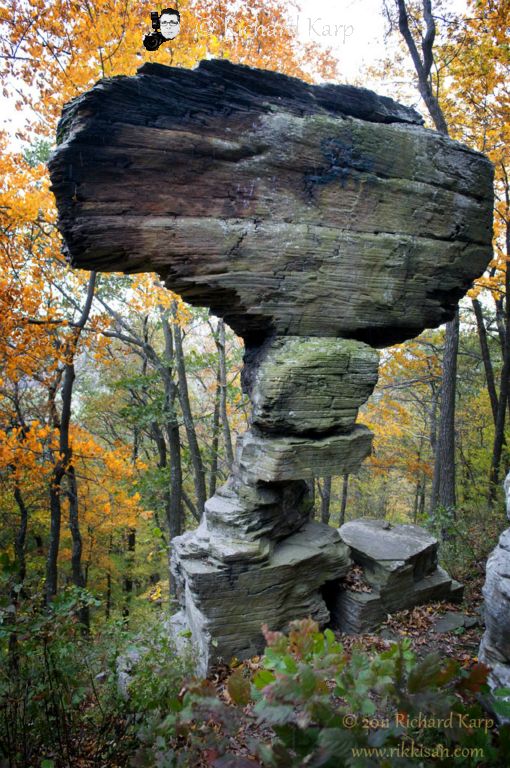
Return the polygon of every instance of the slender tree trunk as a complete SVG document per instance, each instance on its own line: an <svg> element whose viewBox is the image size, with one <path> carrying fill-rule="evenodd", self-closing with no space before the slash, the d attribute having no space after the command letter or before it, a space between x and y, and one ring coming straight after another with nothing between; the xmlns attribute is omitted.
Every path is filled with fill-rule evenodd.
<svg viewBox="0 0 510 768"><path fill-rule="evenodd" d="M438 402L441 392L440 387L438 391L433 385L432 390L432 400L430 412L430 442L432 454L434 458L432 485L429 512L429 516L433 516L437 507L439 472L439 466L435 458L437 450L437 416Z"/></svg>
<svg viewBox="0 0 510 768"><path fill-rule="evenodd" d="M14 495L20 514L20 520L18 529L16 533L14 544L17 568L17 583L13 588L11 592L11 604L14 609L14 613L10 618L12 623L15 623L21 597L23 593L23 586L26 575L26 559L25 552L26 536L28 521L28 510L26 506L17 480L15 480L14 489ZM8 651L9 667L14 675L18 675L20 658L19 655L18 634L15 630L9 634Z"/></svg>
<svg viewBox="0 0 510 768"><path fill-rule="evenodd" d="M219 356L220 386L221 390L220 405L220 411L224 441L228 470L231 471L234 461L233 449L230 429L227 411L227 387L226 356L225 323L221 318L218 322L218 331L216 341Z"/></svg>
<svg viewBox="0 0 510 768"><path fill-rule="evenodd" d="M111 572L108 568L107 575L106 600L105 601L105 617L107 621L111 615L112 599L112 583ZM108 561L110 558L112 553L113 547L113 535L114 534L110 533L108 551Z"/></svg>
<svg viewBox="0 0 510 768"><path fill-rule="evenodd" d="M196 503L200 516L202 516L206 499L205 472L191 409L182 342L182 331L175 319L176 308L174 303L173 312L174 316L173 333L175 348L175 356L179 385L179 396L193 469L194 484L196 497Z"/></svg>
<svg viewBox="0 0 510 768"><path fill-rule="evenodd" d="M17 575L18 583L21 587L24 583L26 575L26 556L25 552L26 546L26 538L28 523L28 510L24 501L18 481L15 481L14 490L14 496L20 513L20 517L18 529L16 533L14 545L17 563Z"/></svg>
<svg viewBox="0 0 510 768"><path fill-rule="evenodd" d="M49 604L57 593L58 583L58 557L60 541L61 523L61 482L65 473L62 467L62 462L58 461L52 473L50 480L49 500L50 502L50 529L46 568L45 597L46 603Z"/></svg>
<svg viewBox="0 0 510 768"><path fill-rule="evenodd" d="M160 369L163 376L165 396L166 431L170 468L170 490L171 494L167 510L167 522L170 538L171 539L182 534L183 512L182 506L183 500L181 452L179 426L175 406L177 394L177 388L173 379L172 371L173 353L173 336L166 316L162 317L165 341L165 364Z"/></svg>
<svg viewBox="0 0 510 768"><path fill-rule="evenodd" d="M445 347L443 360L442 377L440 419L435 461L438 468L437 495L437 504L452 511L455 519L456 494L455 483L455 406L457 363L459 336L459 313L457 309L454 320L446 324Z"/></svg>
<svg viewBox="0 0 510 768"><path fill-rule="evenodd" d="M496 498L497 489L499 485L499 473L503 446L505 439L504 435L507 404L509 396L510 378L510 269L507 261L505 273L505 325L503 339L503 363L501 373L499 397L491 466L488 504L493 505ZM510 221L506 228L507 253L510 253Z"/></svg>
<svg viewBox="0 0 510 768"><path fill-rule="evenodd" d="M220 404L221 398L220 365L218 364L213 418L212 435L211 462L209 480L209 499L216 493L218 470L219 431L220 425Z"/></svg>
<svg viewBox="0 0 510 768"><path fill-rule="evenodd" d="M321 514L321 522L325 524L329 524L330 516L331 490L332 480L331 476L324 477L321 490L320 488L321 502L321 506L320 510Z"/></svg>
<svg viewBox="0 0 510 768"><path fill-rule="evenodd" d="M344 474L343 477L342 489L341 504L339 523L340 526L345 523L345 518L347 503L348 496L348 492L349 474Z"/></svg>
<svg viewBox="0 0 510 768"><path fill-rule="evenodd" d="M55 463L50 480L50 538L47 561L46 572L45 599L48 604L57 593L58 583L58 557L60 541L61 523L61 503L62 481L71 466L72 454L70 439L70 427L73 389L75 377L74 360L80 335L88 320L92 304L96 282L96 272L90 272L87 294L80 318L73 326L74 331L72 339L66 344L61 395L62 399L62 406L60 420L57 413L55 399L56 389L51 390L49 403L54 425L59 431L59 456ZM79 535L79 530L76 501L74 526ZM79 555L79 568L81 572L81 545L76 554L73 569L76 565L76 556ZM77 498L77 489L75 483L74 492ZM73 535L73 547L75 541Z"/></svg>
<svg viewBox="0 0 510 768"><path fill-rule="evenodd" d="M498 398L495 385L494 373L488 344L487 333L483 315L483 309L478 299L473 299L472 303L475 315L480 346L487 384L487 388L490 400L494 423L496 425L498 410Z"/></svg>
<svg viewBox="0 0 510 768"><path fill-rule="evenodd" d="M132 573L134 561L134 557L136 546L136 529L132 528L128 531L127 542L127 571L124 580L125 604L124 602L123 614L124 618L128 618L130 614L131 601L134 583L133 582Z"/></svg>
<svg viewBox="0 0 510 768"><path fill-rule="evenodd" d="M433 513L437 505L455 510L455 415L456 379L459 331L459 317L457 308L454 319L446 324L445 354L443 359L441 397L440 424L435 455L434 480L434 489L431 508ZM406 0L397 0L399 30L407 46L418 78L418 89L438 132L448 136L448 127L432 83L432 70L434 63L433 49L436 33L436 29L431 0L422 0L424 30L420 33L418 44L413 36L409 22Z"/></svg>
<svg viewBox="0 0 510 768"><path fill-rule="evenodd" d="M69 527L71 532L72 542L72 551L71 555L72 575L73 584L81 589L85 588L85 577L82 566L82 540L79 522L78 491L76 475L74 465L69 465L67 472L67 478L68 488L67 492L69 503ZM80 608L79 617L81 622L87 634L90 627L90 612L88 606L84 605Z"/></svg>

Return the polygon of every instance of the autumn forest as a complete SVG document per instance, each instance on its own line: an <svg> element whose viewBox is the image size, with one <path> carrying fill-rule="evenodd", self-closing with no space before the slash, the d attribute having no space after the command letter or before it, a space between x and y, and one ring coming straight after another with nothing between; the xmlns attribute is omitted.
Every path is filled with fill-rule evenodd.
<svg viewBox="0 0 510 768"><path fill-rule="evenodd" d="M104 78L134 74L145 61L192 69L201 60L219 58L288 74L309 82L346 82L339 63L329 48L296 40L286 0L239 2L179 1L182 22L179 44L150 53L140 46L151 7L127 0L1 0L1 83L6 106L24 120L1 134L0 247L0 766L214 766L391 765L387 762L349 762L343 741L295 741L305 726L298 720L289 746L290 715L274 705L288 706L288 692L273 687L273 701L263 686L295 682L307 720L325 728L319 705L312 709L301 663L319 680L319 671L339 662L337 685L352 711L360 711L383 678L395 681L405 667L411 691L416 649L406 635L395 651L375 643L345 656L334 636L305 623L295 627L291 641L267 631L268 656L240 664L227 660L215 678L191 682L192 654L177 656L164 630L164 617L173 611L173 586L168 564L173 538L199 525L205 501L225 482L235 461L236 440L250 425L250 401L242 389L243 344L226 323L204 308L191 307L150 273L122 274L71 269L63 249L47 165L57 140L57 126L63 106ZM358 419L375 433L372 451L358 472L313 479L314 519L335 527L361 516L422 525L440 541L440 563L480 599L486 559L505 526L503 481L510 467L510 278L507 266L510 252L510 3L506 0L469 0L462 12L446 0L380 0L387 31L386 55L354 81L418 108L429 127L484 153L495 165L493 260L461 302L455 319L410 341L382 350L378 384ZM464 665L428 674L421 710L462 677L469 697L480 681ZM483 743L485 761L468 758L458 765L507 765L502 736ZM286 748L252 746L268 740L266 728L273 728ZM136 667L134 684L119 683L126 658ZM253 721L241 709L252 706L247 680L259 691ZM317 701L328 693L309 677ZM424 765L453 765L432 757Z"/></svg>

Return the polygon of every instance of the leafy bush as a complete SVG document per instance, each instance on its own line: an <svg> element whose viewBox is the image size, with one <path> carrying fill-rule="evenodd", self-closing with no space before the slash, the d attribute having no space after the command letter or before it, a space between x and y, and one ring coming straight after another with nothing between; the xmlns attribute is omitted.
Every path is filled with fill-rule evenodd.
<svg viewBox="0 0 510 768"><path fill-rule="evenodd" d="M228 696L235 706L219 698L213 686L206 681L189 686L184 696L172 701L172 709L152 731L154 741L138 754L136 766L184 766L196 764L199 755L217 768L245 768L249 765L262 765L268 768L327 768L385 766L506 766L510 764L509 735L507 727L502 728L497 741L493 728L494 723L476 701L476 693L486 690L486 670L481 664L465 670L456 660L443 660L436 653L419 660L410 649L410 641L406 640L372 656L360 651L347 655L330 630L320 633L312 620L292 623L288 636L266 631L267 648L259 670L252 676L247 667L238 667L227 681ZM271 728L274 736L270 741L252 738L250 747L258 762L229 754L230 741L242 724L245 732L250 719L254 730Z"/></svg>
<svg viewBox="0 0 510 768"><path fill-rule="evenodd" d="M432 516L427 515L422 517L418 522L429 530L440 542L439 555L441 564L453 577L462 581L469 578L476 569L475 565L486 560L489 553L495 546L502 529L502 518L500 509L455 509L439 506Z"/></svg>
<svg viewBox="0 0 510 768"><path fill-rule="evenodd" d="M118 644L123 641L121 628L115 627L94 642L84 634L77 618L81 608L98 605L96 599L84 590L69 588L56 598L49 610L43 609L41 596L23 599L18 606L10 604L0 610L0 759L0 763L11 768L26 768L31 765L66 766L75 764L77 758L92 750L92 759L108 755L110 749L114 749L118 734L119 721L115 680L115 659Z"/></svg>

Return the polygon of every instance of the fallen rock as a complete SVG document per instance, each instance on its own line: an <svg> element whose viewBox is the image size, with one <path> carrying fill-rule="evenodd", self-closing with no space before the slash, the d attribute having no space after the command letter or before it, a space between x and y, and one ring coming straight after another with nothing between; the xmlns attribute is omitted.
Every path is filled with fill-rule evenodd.
<svg viewBox="0 0 510 768"><path fill-rule="evenodd" d="M432 629L435 633L445 633L455 631L462 628L466 628L467 626L472 625L469 621L469 617L462 613L449 611L436 620Z"/></svg>
<svg viewBox="0 0 510 768"><path fill-rule="evenodd" d="M457 601L462 598L462 586L437 565L438 542L428 532L416 525L392 525L382 520L360 519L344 524L339 530L342 540L350 547L352 560L363 568L363 577L371 587L371 592L362 591L347 584L328 585L325 595L331 614L332 625L344 632L353 634L370 632L385 620L388 615L428 602L440 600Z"/></svg>

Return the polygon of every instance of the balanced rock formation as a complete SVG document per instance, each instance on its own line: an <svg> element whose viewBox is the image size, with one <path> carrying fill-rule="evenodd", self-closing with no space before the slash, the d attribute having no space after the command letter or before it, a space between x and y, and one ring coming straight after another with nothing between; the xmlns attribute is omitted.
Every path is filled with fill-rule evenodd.
<svg viewBox="0 0 510 768"><path fill-rule="evenodd" d="M340 85L311 86L291 77L219 61L204 61L194 71L146 63L135 76L106 79L65 107L58 131L59 145L49 164L67 255L75 267L110 271L154 271L189 303L208 307L244 338L246 348L243 384L253 403L252 426L239 442L231 480L207 503L199 529L172 541L172 569L183 613L174 620L191 627L205 670L219 657L243 656L262 648L261 623L280 629L291 619L310 614L323 622L330 616L320 588L347 572L350 552L335 530L309 521L310 502L306 478L354 472L371 449L371 433L355 423L357 411L370 394L377 378L377 348L404 340L452 318L457 302L491 258L492 166L485 157L426 128L417 112L366 90Z"/></svg>
<svg viewBox="0 0 510 768"><path fill-rule="evenodd" d="M349 547L353 562L362 569L361 581L346 579L344 584L328 588L327 601L333 625L348 633L360 633L372 631L392 613L431 601L445 600L456 601L462 598L463 587L438 566L438 541L421 527L409 524L394 525L379 519L361 519L346 523L339 529L340 537Z"/></svg>
<svg viewBox="0 0 510 768"><path fill-rule="evenodd" d="M492 689L503 688L510 688L510 527L501 534L497 546L489 556L486 567L486 580L483 588L485 625L486 629L481 642L479 652L479 660L491 668L489 679L489 684ZM510 472L506 478L504 484L507 516L510 521Z"/></svg>

